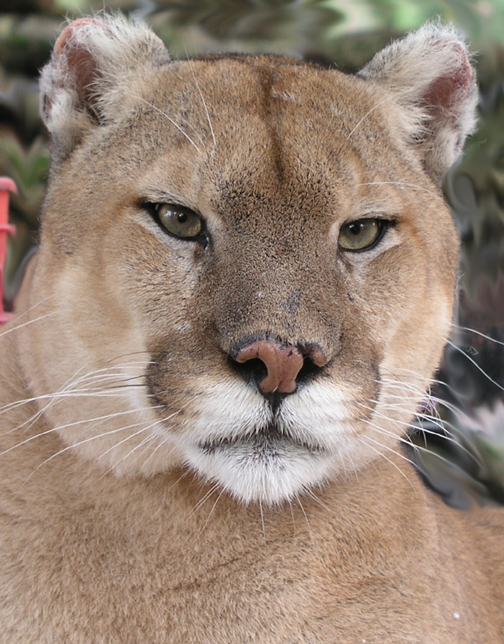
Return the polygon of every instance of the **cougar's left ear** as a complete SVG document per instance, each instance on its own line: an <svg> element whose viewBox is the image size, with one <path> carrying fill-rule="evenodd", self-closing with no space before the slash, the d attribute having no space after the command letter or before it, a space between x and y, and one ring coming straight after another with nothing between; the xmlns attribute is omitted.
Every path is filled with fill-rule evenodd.
<svg viewBox="0 0 504 644"><path fill-rule="evenodd" d="M147 26L129 21L119 16L99 18L83 18L68 24L56 41L50 61L43 70L40 81L42 118L51 135L53 161L59 162L65 159L73 149L89 131L110 119L124 114L132 101L131 81L142 79L151 67L157 67L169 62L169 55L163 43Z"/></svg>
<svg viewBox="0 0 504 644"><path fill-rule="evenodd" d="M475 74L469 59L465 42L453 28L434 25L427 25L422 28L382 50L358 73L360 77L383 86L395 95L396 100L409 114L410 139L420 155L427 171L436 183L440 186L448 169L460 157L466 137L473 131L476 121L476 108L478 96Z"/></svg>

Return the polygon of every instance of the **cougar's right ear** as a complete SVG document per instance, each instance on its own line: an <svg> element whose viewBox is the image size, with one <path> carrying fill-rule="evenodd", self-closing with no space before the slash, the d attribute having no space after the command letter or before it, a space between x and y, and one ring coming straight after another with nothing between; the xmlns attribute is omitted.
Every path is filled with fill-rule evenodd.
<svg viewBox="0 0 504 644"><path fill-rule="evenodd" d="M51 135L53 161L60 162L65 159L88 131L103 123L119 117L130 107L133 100L128 81L139 74L144 74L147 67L158 67L169 62L169 54L162 41L145 25L131 22L121 17L83 18L68 24L56 41L50 61L43 70L40 83L41 96L40 100L42 118Z"/></svg>
<svg viewBox="0 0 504 644"><path fill-rule="evenodd" d="M460 157L466 137L474 130L476 122L478 95L475 71L472 67L465 42L459 33L452 27L431 23L388 46L376 55L357 75L369 82L375 83L387 89L401 107L406 118L409 142L421 160L427 172L439 187L451 165Z"/></svg>

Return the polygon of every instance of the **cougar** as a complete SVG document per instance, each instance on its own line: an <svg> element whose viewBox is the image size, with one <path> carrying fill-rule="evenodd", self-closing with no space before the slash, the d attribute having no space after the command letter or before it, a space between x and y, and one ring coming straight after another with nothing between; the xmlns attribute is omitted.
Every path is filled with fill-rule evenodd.
<svg viewBox="0 0 504 644"><path fill-rule="evenodd" d="M41 111L52 140L52 165L42 218L40 250L29 266L12 321L1 330L0 643L5 644L398 644L504 643L504 519L500 510L453 511L427 489L401 451L400 443L434 375L452 322L458 262L458 235L441 191L443 176L460 155L465 138L474 129L477 94L474 74L463 39L452 29L432 23L383 49L355 77L286 57L227 55L172 61L163 43L148 27L116 17L78 19L65 27L41 76Z"/></svg>

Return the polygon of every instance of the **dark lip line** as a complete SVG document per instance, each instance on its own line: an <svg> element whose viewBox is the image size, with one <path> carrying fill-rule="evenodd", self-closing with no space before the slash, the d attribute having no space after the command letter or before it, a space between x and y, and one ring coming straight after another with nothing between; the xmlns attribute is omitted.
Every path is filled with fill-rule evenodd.
<svg viewBox="0 0 504 644"><path fill-rule="evenodd" d="M223 451L241 446L248 446L253 447L258 446L269 447L273 448L283 446L294 446L303 450L313 455L322 455L330 453L325 448L320 445L306 442L298 439L288 434L280 432L276 426L271 425L255 433L229 438L224 437L215 440L203 441L197 443L198 448L207 454L212 454L218 451Z"/></svg>

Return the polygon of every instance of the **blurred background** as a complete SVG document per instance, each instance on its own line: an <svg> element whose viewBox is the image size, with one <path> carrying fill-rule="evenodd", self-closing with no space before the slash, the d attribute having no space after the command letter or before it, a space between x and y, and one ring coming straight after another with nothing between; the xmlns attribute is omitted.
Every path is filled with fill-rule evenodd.
<svg viewBox="0 0 504 644"><path fill-rule="evenodd" d="M38 216L45 187L49 161L47 136L38 115L38 73L50 55L51 47L66 20L109 8L146 20L166 43L175 58L213 52L266 52L298 56L348 72L356 71L390 41L432 19L453 22L469 40L478 74L480 91L478 131L467 143L464 159L451 170L444 188L459 229L462 242L458 317L439 374L412 427L404 453L416 462L427 483L437 490L450 505L464 509L472 503L504 504L504 53L504 0L176 0L0 0L0 174L14 178L20 192L12 197L10 217L19 232L9 242L4 291L6 308L10 307L20 280L23 259L37 241Z"/></svg>

